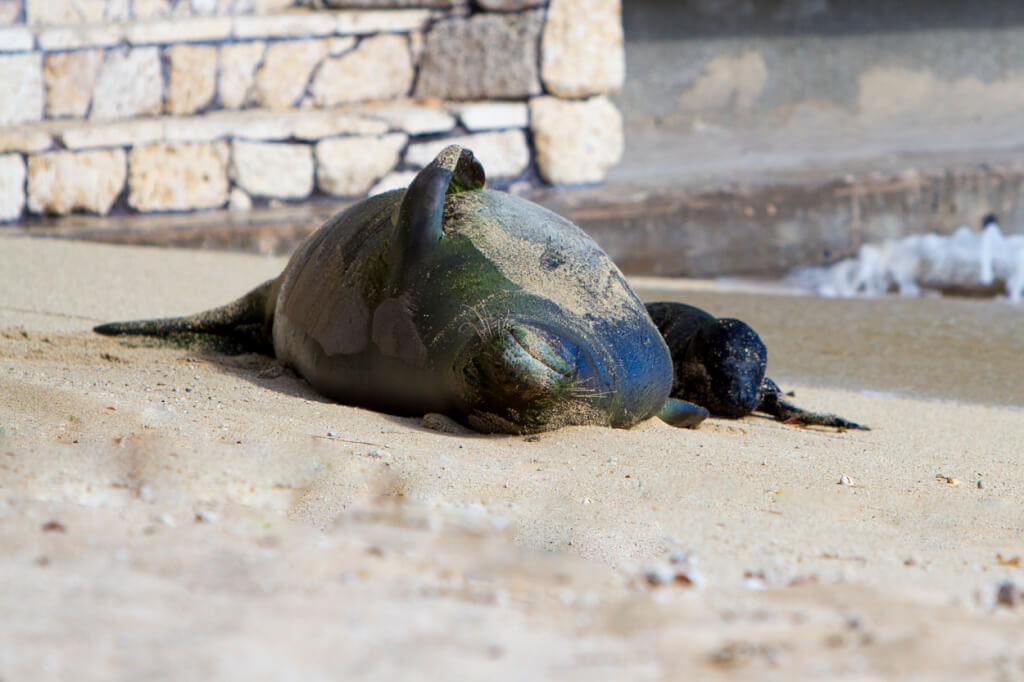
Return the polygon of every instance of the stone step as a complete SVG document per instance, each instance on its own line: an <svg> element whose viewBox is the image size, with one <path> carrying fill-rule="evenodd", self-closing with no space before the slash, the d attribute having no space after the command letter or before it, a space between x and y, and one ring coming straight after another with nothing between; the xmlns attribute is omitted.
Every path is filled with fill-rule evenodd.
<svg viewBox="0 0 1024 682"><path fill-rule="evenodd" d="M29 124L0 132L0 218L18 218L26 201L30 212L65 214L77 209L105 215L127 189L127 206L141 212L224 207L231 192L246 205L248 196L277 200L308 198L316 190L324 195L356 197L407 184L408 172L424 166L445 144L456 143L472 148L497 183L512 181L528 169L532 159L526 131L530 106L524 102L453 102L398 100L347 107L286 111L254 110L209 113L197 116L161 116L114 123L57 120Z"/></svg>
<svg viewBox="0 0 1024 682"><path fill-rule="evenodd" d="M973 224L989 210L998 213L1008 234L1024 232L1024 163L1010 156L988 157L983 161L972 157L906 159L902 170L850 171L846 168L818 169L784 175L775 181L694 184L655 188L611 183L599 187L530 189L525 196L574 221L595 238L625 273L697 277L723 276L777 277L800 265L829 263L854 253L861 244L930 231L948 234L960 224ZM326 219L352 202L322 201L245 212L214 211L192 214L107 217L73 216L20 228L21 233L121 243L221 249L285 255Z"/></svg>
<svg viewBox="0 0 1024 682"><path fill-rule="evenodd" d="M0 53L75 50L123 45L138 46L186 43L366 35L381 33L407 33L423 30L431 19L446 15L442 9L365 9L319 10L291 7L291 1L257 3L238 10L220 12L215 2L212 13L197 14L189 11L193 3L179 2L170 13L158 3L137 3L133 15L113 16L103 11L106 0L90 3L42 2L28 2L27 23L0 27Z"/></svg>

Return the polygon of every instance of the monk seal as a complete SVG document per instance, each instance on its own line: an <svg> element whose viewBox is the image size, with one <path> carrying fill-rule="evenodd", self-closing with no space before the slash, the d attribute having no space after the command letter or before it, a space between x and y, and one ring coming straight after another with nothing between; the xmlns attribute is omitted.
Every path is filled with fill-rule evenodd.
<svg viewBox="0 0 1024 682"><path fill-rule="evenodd" d="M789 424L826 426L842 429L868 430L868 428L834 415L806 411L784 400L777 384L766 376L767 350L759 335L748 325L740 320L728 318L720 319L694 306L673 302L646 303L646 309L662 335L672 355L673 373L672 397L704 407L715 416L737 418L760 412Z"/></svg>
<svg viewBox="0 0 1024 682"><path fill-rule="evenodd" d="M607 255L577 226L528 200L485 189L485 172L469 150L450 145L414 178L409 187L366 199L332 217L297 249L281 275L224 307L187 317L104 324L94 329L101 334L219 334L243 339L292 368L319 392L334 401L402 415L446 414L482 432L529 433L577 423L627 428L656 414L674 425L695 426L709 413L704 408L669 398L673 373L668 349L648 313Z"/></svg>

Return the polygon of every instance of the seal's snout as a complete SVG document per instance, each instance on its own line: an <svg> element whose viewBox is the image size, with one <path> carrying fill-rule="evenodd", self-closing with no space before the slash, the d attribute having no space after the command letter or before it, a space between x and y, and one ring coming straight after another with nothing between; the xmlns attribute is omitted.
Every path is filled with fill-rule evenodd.
<svg viewBox="0 0 1024 682"><path fill-rule="evenodd" d="M575 359L576 351L564 340L542 328L522 323L508 323L493 329L478 340L462 370L470 404L469 419L472 425L483 430L498 431L531 431L570 421L563 413L581 390Z"/></svg>
<svg viewBox="0 0 1024 682"><path fill-rule="evenodd" d="M699 347L699 353L710 380L704 402L715 414L728 417L740 417L751 413L757 406L760 399L760 387L765 373L767 357L764 345L754 330L741 321L733 319L719 319L703 328L698 334L695 341Z"/></svg>
<svg viewBox="0 0 1024 682"><path fill-rule="evenodd" d="M538 330L525 325L513 324L493 331L483 342L480 352L470 370L475 373L482 393L525 402L540 400L556 391L573 377L573 368L562 356L556 346Z"/></svg>

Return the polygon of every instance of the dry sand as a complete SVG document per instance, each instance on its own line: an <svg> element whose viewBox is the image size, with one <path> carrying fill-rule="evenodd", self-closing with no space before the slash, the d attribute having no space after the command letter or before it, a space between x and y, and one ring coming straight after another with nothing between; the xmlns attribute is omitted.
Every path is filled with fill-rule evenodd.
<svg viewBox="0 0 1024 682"><path fill-rule="evenodd" d="M544 434L539 439L428 431L413 420L330 404L289 373L274 377L272 359L127 344L87 332L96 321L192 312L227 301L280 271L282 260L0 237L0 680L411 680L1024 679L1024 605L1000 605L996 590L1005 580L1024 587L1024 345L1024 310L999 303L922 300L839 302L757 295L680 282L644 282L644 297L669 295L751 321L769 343L769 370L806 407L837 412L874 428L865 434L794 428L763 419L709 420L698 430L676 430L653 420L627 431L585 427Z"/></svg>

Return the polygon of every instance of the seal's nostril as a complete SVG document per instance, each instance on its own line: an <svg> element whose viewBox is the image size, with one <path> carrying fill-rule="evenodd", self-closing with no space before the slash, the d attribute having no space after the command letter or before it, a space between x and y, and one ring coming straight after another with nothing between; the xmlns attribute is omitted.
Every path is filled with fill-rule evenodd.
<svg viewBox="0 0 1024 682"><path fill-rule="evenodd" d="M513 325L507 330L523 350L536 360L555 372L564 376L569 376L573 373L573 369L559 353L552 341L547 339L532 328L519 325Z"/></svg>
<svg viewBox="0 0 1024 682"><path fill-rule="evenodd" d="M484 341L477 356L467 369L480 383L481 393L494 402L511 402L521 405L531 402L546 402L564 390L563 384L572 380L572 369L539 334L523 326L514 325L494 330Z"/></svg>

